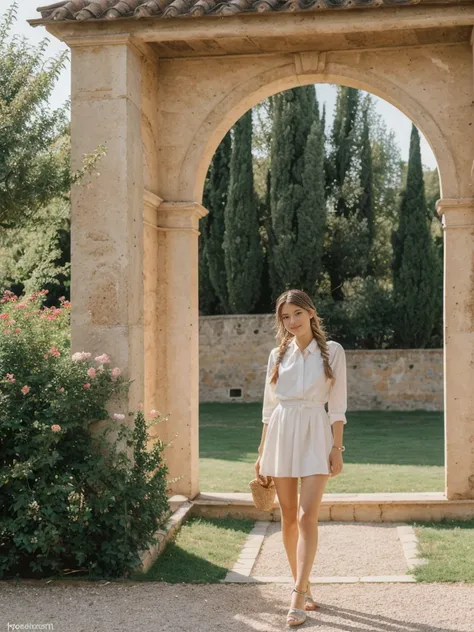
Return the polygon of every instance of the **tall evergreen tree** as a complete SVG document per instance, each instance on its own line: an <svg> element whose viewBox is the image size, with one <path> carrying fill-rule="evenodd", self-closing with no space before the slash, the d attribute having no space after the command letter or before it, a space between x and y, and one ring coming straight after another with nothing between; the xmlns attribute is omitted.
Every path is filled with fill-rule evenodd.
<svg viewBox="0 0 474 632"><path fill-rule="evenodd" d="M314 236L318 231L316 222L305 222L304 227L298 223L302 220L301 212L307 215L308 179L304 182L306 147L314 121L319 121L319 112L314 84L285 91L275 96L273 107L273 128L270 164L270 201L271 219L269 260L269 271L273 298L287 287L299 287L306 273L302 267L312 265L307 262L313 256L310 251L314 244Z"/></svg>
<svg viewBox="0 0 474 632"><path fill-rule="evenodd" d="M367 273L372 275L371 252L375 235L374 212L373 173L372 151L369 133L369 127L368 110L365 106L363 114L363 123L361 143L360 172L360 184L361 192L358 213L359 217L367 220L368 240L369 248L367 254Z"/></svg>
<svg viewBox="0 0 474 632"><path fill-rule="evenodd" d="M223 139L215 153L212 161L209 174L208 191L205 200L206 208L210 211L207 216L208 222L207 236L205 248L205 254L210 284L220 303L219 313L228 313L229 309L224 251L223 247L225 227L225 210L227 203L228 192L230 181L230 164L232 149L231 131L229 131Z"/></svg>
<svg viewBox="0 0 474 632"><path fill-rule="evenodd" d="M209 268L207 256L207 241L209 237L210 213L199 220L199 229L200 233L198 243L198 272L199 294L199 311L201 315L211 315L218 312L218 299L210 280L209 273ZM210 206L209 200L210 188L210 176L211 166L206 175L203 197L203 204L208 211Z"/></svg>
<svg viewBox="0 0 474 632"><path fill-rule="evenodd" d="M344 193L344 186L351 167L356 149L356 122L360 98L360 90L344 86L339 86L336 105L336 112L333 124L331 137L332 149L330 159L330 186L335 194L335 208L337 214L347 217L353 205Z"/></svg>
<svg viewBox="0 0 474 632"><path fill-rule="evenodd" d="M230 166L230 182L225 212L224 257L226 271L229 308L229 313L250 313L257 303L259 298L262 267L262 252L260 240L257 201L254 189L252 161L252 111L250 110L235 123Z"/></svg>
<svg viewBox="0 0 474 632"><path fill-rule="evenodd" d="M300 257L300 280L299 287L311 295L315 290L315 283L322 277L322 261L326 223L325 177L324 164L325 155L324 146L324 137L321 123L316 117L312 125L305 149L303 179L303 200L298 212L298 232L296 249Z"/></svg>
<svg viewBox="0 0 474 632"><path fill-rule="evenodd" d="M393 233L393 283L394 305L394 340L397 346L407 348L425 348L430 340L435 322L437 299L436 294L438 282L438 262L430 229L430 214L427 208L421 157L419 132L413 124L412 129L406 187L402 196L398 230Z"/></svg>
<svg viewBox="0 0 474 632"><path fill-rule="evenodd" d="M360 187L360 144L359 140L360 130L358 123L360 119L360 95L357 89L340 86L338 90L335 116L331 133L329 155L327 161L327 193L329 206L327 240L324 256L324 265L330 280L331 296L336 301L343 301L345 297L344 288L345 281L364 274L367 268L368 238L368 222L357 213L360 201L359 191Z"/></svg>

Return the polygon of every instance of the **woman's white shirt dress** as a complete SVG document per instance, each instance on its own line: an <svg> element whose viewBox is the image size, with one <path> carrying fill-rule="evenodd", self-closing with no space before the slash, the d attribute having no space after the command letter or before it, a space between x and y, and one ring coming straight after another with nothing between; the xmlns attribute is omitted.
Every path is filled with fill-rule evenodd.
<svg viewBox="0 0 474 632"><path fill-rule="evenodd" d="M346 361L344 348L337 342L328 340L329 362L335 377L335 382L331 387L331 381L325 377L323 359L315 338L302 352L293 338L286 351L279 366L279 376L276 384L270 384L270 376L279 351L278 347L271 350L268 361L264 394L262 422L268 424L260 464L260 475L276 477L299 477L317 474L330 474L329 457L333 444L332 423L341 419L346 424L347 394ZM324 404L328 403L328 413Z"/></svg>

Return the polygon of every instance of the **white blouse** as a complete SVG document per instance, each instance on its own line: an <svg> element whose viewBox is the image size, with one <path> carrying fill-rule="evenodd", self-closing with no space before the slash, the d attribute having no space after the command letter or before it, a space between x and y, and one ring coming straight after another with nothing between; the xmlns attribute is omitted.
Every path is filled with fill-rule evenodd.
<svg viewBox="0 0 474 632"><path fill-rule="evenodd" d="M269 384L270 376L278 354L279 347L272 348L269 356L266 375L264 394L262 422L268 424L273 411L281 400L290 399L297 399L313 401L327 404L330 423L341 420L346 424L347 394L346 359L344 349L341 344L335 341L328 341L329 361L335 380L334 384L325 376L322 356L315 338L311 342L302 352L293 337L279 366L279 376L276 384Z"/></svg>

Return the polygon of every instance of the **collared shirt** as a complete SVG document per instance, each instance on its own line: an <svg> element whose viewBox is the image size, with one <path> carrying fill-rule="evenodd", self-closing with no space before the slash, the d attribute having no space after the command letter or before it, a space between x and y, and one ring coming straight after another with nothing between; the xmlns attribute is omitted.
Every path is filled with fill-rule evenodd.
<svg viewBox="0 0 474 632"><path fill-rule="evenodd" d="M323 359L315 337L311 342L302 352L298 346L294 337L288 346L279 366L279 376L276 384L270 384L270 378L279 350L278 346L271 350L268 361L265 384L262 421L268 424L272 413L281 400L287 399L328 403L328 411L330 423L341 420L346 424L347 394L346 359L344 349L340 343L331 340L327 341L329 356L329 362L336 380L332 386L330 380L325 377Z"/></svg>

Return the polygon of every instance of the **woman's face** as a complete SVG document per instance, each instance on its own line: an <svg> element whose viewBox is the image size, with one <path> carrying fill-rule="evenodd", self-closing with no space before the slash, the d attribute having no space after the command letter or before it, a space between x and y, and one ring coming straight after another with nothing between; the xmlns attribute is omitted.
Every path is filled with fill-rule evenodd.
<svg viewBox="0 0 474 632"><path fill-rule="evenodd" d="M281 317L284 325L287 330L288 331L296 336L302 336L311 329L310 319L315 314L314 310L309 311L296 305L289 303L284 303L281 309Z"/></svg>

